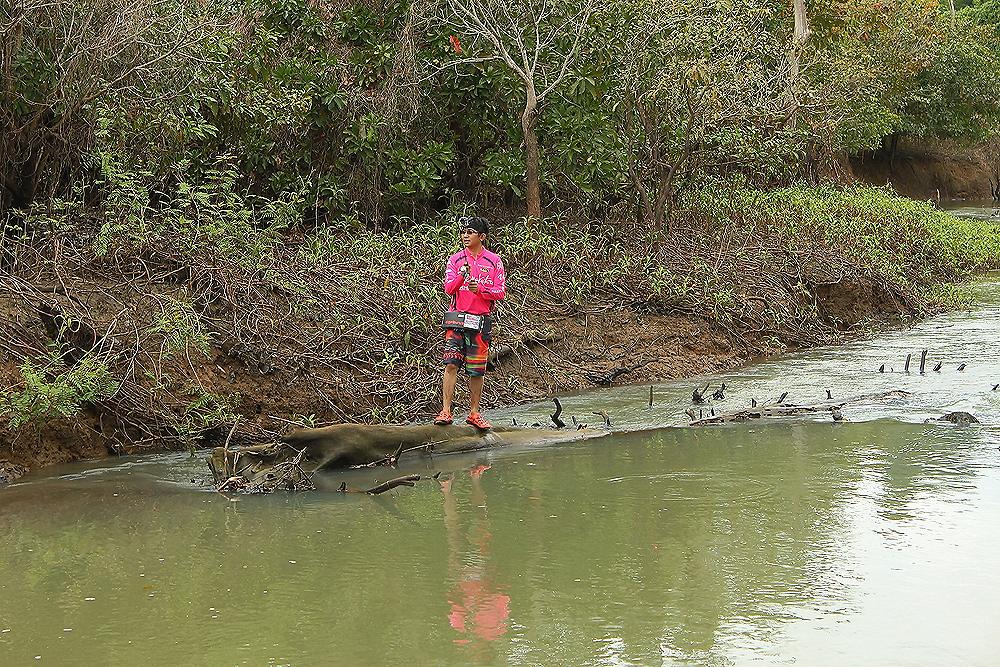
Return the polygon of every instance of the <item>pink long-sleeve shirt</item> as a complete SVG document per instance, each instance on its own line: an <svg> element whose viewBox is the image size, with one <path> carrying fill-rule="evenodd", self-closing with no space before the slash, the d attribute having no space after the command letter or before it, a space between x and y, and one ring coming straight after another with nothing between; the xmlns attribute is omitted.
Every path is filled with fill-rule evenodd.
<svg viewBox="0 0 1000 667"><path fill-rule="evenodd" d="M489 314L492 309L493 302L501 300L506 296L506 282L504 266L499 256L483 248L477 256L465 250L456 253L448 259L444 285L445 292L453 298L454 309L460 311L478 315ZM476 278L478 282L478 292L469 291L466 279L460 269L465 263L469 266L469 278Z"/></svg>

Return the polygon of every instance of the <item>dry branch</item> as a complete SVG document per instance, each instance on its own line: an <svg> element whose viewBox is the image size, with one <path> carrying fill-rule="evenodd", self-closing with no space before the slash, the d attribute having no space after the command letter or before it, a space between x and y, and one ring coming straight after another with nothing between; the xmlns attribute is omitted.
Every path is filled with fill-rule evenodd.
<svg viewBox="0 0 1000 667"><path fill-rule="evenodd" d="M408 475L396 478L368 489L365 492L371 495L377 495L399 486L407 486L411 487L415 485L415 482L421 479L420 475Z"/></svg>
<svg viewBox="0 0 1000 667"><path fill-rule="evenodd" d="M901 390L890 391L868 394L840 401L830 401L809 405L800 405L775 403L692 420L689 426L697 426L735 422L740 422L763 418L789 416L800 414L829 412L849 404L864 401L908 396L909 392Z"/></svg>

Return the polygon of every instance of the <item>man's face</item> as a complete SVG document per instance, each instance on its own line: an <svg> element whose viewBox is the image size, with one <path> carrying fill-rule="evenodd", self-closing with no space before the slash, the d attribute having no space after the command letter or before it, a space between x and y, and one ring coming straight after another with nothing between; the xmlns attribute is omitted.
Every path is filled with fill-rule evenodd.
<svg viewBox="0 0 1000 667"><path fill-rule="evenodd" d="M474 228L464 228L461 232L461 237L464 248L477 248L482 245L482 242L486 235L478 233Z"/></svg>

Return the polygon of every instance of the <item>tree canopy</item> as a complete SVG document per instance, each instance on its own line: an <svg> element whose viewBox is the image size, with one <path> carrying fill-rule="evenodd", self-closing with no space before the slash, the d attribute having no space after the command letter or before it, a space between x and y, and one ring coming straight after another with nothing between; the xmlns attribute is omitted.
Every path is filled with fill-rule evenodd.
<svg viewBox="0 0 1000 667"><path fill-rule="evenodd" d="M935 0L682 0L665 4L646 0L520 0L516 4L469 0L401 0L342 2L319 0L138 0L12 0L0 15L0 213L22 210L55 197L114 213L117 223L151 224L149 212L205 188L285 203L302 224L333 224L356 219L376 228L464 202L519 207L527 195L529 213L577 206L590 211L620 204L654 225L667 225L675 198L693 184L722 174L752 185L779 184L821 173L818 165L902 134L980 143L995 137L1000 126L1000 4L995 0L949 3Z"/></svg>

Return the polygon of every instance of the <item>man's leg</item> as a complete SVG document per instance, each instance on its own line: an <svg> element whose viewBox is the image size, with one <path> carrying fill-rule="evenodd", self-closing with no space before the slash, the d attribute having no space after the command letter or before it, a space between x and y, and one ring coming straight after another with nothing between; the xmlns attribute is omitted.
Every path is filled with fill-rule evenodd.
<svg viewBox="0 0 1000 667"><path fill-rule="evenodd" d="M466 360L466 372L469 377L470 413L475 414L479 413L488 356L489 342L489 331L477 333L467 338Z"/></svg>
<svg viewBox="0 0 1000 667"><path fill-rule="evenodd" d="M484 376L471 376L468 380L469 385L470 403L470 413L478 413L484 384Z"/></svg>
<svg viewBox="0 0 1000 667"><path fill-rule="evenodd" d="M449 363L445 365L443 381L443 409L448 412L452 412L452 405L454 397L458 374L458 365ZM482 382L479 382L480 391L481 393ZM478 401L478 397L475 399Z"/></svg>
<svg viewBox="0 0 1000 667"><path fill-rule="evenodd" d="M434 423L443 425L451 423L451 414L457 381L458 371L458 366L463 364L465 360L465 347L463 334L454 330L448 329L445 333L443 360L445 365L442 386L442 399L443 409Z"/></svg>

